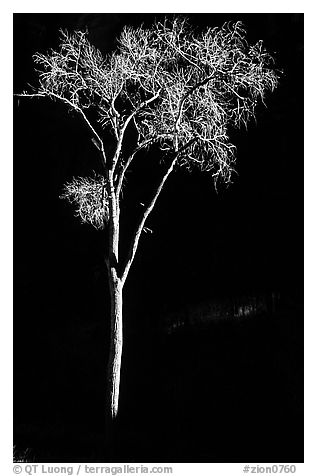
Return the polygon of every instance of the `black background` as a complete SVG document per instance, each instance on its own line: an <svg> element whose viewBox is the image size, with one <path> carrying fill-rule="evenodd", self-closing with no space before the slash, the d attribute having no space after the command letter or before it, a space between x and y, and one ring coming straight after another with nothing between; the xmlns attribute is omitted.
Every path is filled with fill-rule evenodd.
<svg viewBox="0 0 317 476"><path fill-rule="evenodd" d="M237 177L228 189L214 191L211 175L180 170L171 176L147 224L153 233L144 234L124 291L124 326L125 334L116 459L124 461L303 461L302 401L303 251L303 14L188 14L190 22L198 28L221 25L228 20L242 20L246 26L250 43L261 39L276 59L276 67L282 71L279 88L258 108L256 124L251 122L247 130L232 132L232 140L237 147ZM73 176L99 171L98 157L85 126L61 105L46 100L14 98L14 336L14 424L16 444L21 448L30 447L39 461L108 460L107 451L101 453L105 395L105 374L108 340L109 297L103 261L106 235L80 223L67 203L59 198L64 183ZM141 14L14 14L14 92L20 92L36 81L31 54L58 47L58 28L77 29L88 27L90 41L106 53L114 48L116 38L125 24L148 26L163 15ZM212 326L202 333L198 329L172 337L164 335L162 315L205 300L239 294L272 290L280 292L284 300L284 310L274 319L264 319L253 322ZM162 168L157 152L139 159L129 176L124 195L122 218L123 235L121 253L125 251L133 224Z"/></svg>

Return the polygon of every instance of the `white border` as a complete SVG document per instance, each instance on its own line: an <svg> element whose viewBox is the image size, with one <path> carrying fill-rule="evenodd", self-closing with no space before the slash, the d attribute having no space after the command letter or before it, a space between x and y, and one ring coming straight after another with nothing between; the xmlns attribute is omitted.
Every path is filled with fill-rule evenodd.
<svg viewBox="0 0 317 476"><path fill-rule="evenodd" d="M240 12L247 13L284 13L305 12L305 17L305 416L305 465L298 465L297 474L311 475L316 473L316 433L317 429L316 410L317 403L316 364L317 314L315 298L317 291L317 283L316 272L317 268L316 255L317 238L316 229L317 204L316 195L316 147L314 143L317 132L317 126L314 111L316 111L316 79L317 45L316 38L317 20L312 1L284 1L268 0L264 2L239 1L203 2L195 0L187 3L183 1L135 2L75 1L57 0L53 2L21 1L2 2L1 7L2 28L0 32L1 56L1 121L2 154L0 158L1 248L0 262L1 320L0 334L1 358L1 439L0 443L1 455L0 467L3 474L12 474L12 311L12 245L13 241L12 228L12 146L13 142L12 125L12 35L12 14L32 12L55 13L87 12L87 4L90 12L128 13L133 12L166 13L176 12L193 13L205 12L226 13ZM242 464L175 464L174 474L208 474L221 475L242 474ZM299 157L299 167L301 167L301 157Z"/></svg>
<svg viewBox="0 0 317 476"><path fill-rule="evenodd" d="M232 1L210 2L200 0L192 2L179 0L175 1L161 0L157 2L141 1L125 2L121 1L113 2L108 2L92 0L89 3L89 12L124 13L140 12L159 13L172 13L176 12L191 13L205 12L216 13L250 12L259 13L277 13L281 12L286 13L303 12L305 8L305 3L310 4L304 1L300 2L293 0L286 1L276 0L269 0L261 2L243 1ZM87 1L79 0L75 2L59 0L52 2L48 2L16 0L10 4L9 10L20 13L29 12L58 13L66 13L87 12Z"/></svg>

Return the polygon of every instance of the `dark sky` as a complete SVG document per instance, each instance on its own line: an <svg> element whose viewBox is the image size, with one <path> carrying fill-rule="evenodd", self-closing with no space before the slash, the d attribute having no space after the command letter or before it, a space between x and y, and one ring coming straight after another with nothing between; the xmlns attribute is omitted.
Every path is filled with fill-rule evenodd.
<svg viewBox="0 0 317 476"><path fill-rule="evenodd" d="M250 123L248 130L235 131L231 139L237 147L237 175L231 187L215 192L211 176L206 173L179 171L171 176L147 224L153 233L143 233L137 254L124 290L124 316L127 329L151 328L165 312L208 299L253 291L278 290L290 295L301 294L303 283L303 14L213 14L187 14L197 28L222 25L226 20L243 20L251 43L261 39L276 59L276 67L283 71L279 87L267 97L266 106L258 106L257 123ZM80 121L60 105L46 100L14 98L14 282L16 393L27 383L39 389L41 402L46 399L49 391L40 383L53 378L58 355L76 355L84 367L86 358L76 347L91 341L89 363L93 362L95 348L103 345L109 300L103 260L106 238L105 233L81 224L73 216L71 206L59 198L64 183L73 176L89 174L98 169L98 157L89 135ZM32 54L58 46L58 28L77 29L88 27L90 40L102 51L109 51L115 46L115 39L124 25L151 24L156 16L152 14L14 14L14 92L20 92L34 81ZM155 180L159 158L156 153L139 160L129 176L122 209L123 251L147 190L146 185ZM37 419L32 395L29 400L23 396L16 408L16 419ZM50 416L59 413L50 399ZM72 374L72 364L70 359L65 369ZM53 374L48 378L48 368Z"/></svg>

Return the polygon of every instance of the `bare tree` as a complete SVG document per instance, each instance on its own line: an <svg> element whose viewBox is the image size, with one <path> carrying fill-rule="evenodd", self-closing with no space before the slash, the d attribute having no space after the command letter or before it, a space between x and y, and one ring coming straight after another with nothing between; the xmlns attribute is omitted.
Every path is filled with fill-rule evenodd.
<svg viewBox="0 0 317 476"><path fill-rule="evenodd" d="M63 196L75 205L77 214L82 222L89 223L98 229L107 228L109 245L106 261L111 299L111 343L107 373L110 415L115 418L118 411L120 372L122 348L122 291L137 250L141 234L168 177L176 167L184 167L190 170L195 167L211 173L216 187L219 181L230 184L235 163L235 146L229 141L228 127L245 125L254 116L256 104L264 101L265 94L276 87L278 78L271 58L260 41L253 45L248 44L244 27L240 22L224 24L221 28L207 28L203 33L196 33L189 25L186 19L176 18L155 23L150 29L127 27L123 29L115 52L104 56L88 41L88 32L76 31L72 34L62 30L59 49L45 54L36 53L34 57L40 82L30 91L19 95L30 97L46 97L60 102L78 114L88 128L101 160L103 172L99 175L75 178L65 185ZM127 171L140 152L154 147L162 151L165 167L150 201L145 205L132 237L128 253L123 257L119 253L121 191ZM135 141L132 148L124 145L127 132L134 130ZM105 141L113 141L115 145L112 155L106 153Z"/></svg>

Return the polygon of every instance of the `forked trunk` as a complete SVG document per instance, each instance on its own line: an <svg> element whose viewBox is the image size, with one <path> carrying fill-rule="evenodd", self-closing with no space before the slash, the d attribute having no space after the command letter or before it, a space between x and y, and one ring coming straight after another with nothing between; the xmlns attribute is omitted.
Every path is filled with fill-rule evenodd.
<svg viewBox="0 0 317 476"><path fill-rule="evenodd" d="M109 353L107 374L108 392L108 396L109 400L108 405L111 420L115 419L118 413L120 377L123 337L122 332L123 325L122 320L122 285L119 279L111 280L110 284L111 304L111 318L110 341L110 348Z"/></svg>

